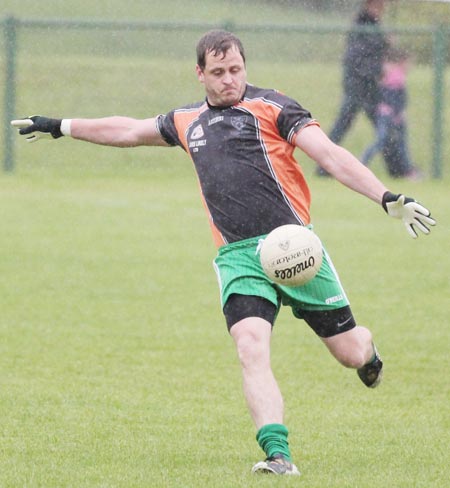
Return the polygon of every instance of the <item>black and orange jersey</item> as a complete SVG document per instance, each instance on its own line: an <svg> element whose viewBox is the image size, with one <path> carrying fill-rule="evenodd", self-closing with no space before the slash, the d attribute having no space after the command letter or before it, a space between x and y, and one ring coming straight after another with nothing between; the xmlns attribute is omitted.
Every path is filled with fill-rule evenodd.
<svg viewBox="0 0 450 488"><path fill-rule="evenodd" d="M238 104L228 107L212 107L206 101L179 108L157 118L157 128L167 143L180 146L189 154L195 166L204 203L210 218L214 239L217 246L265 234L278 226L286 224L309 224L310 193L301 168L293 157L295 137L299 130L311 124L317 124L309 112L292 99L274 90L262 89L248 84L243 98Z"/></svg>

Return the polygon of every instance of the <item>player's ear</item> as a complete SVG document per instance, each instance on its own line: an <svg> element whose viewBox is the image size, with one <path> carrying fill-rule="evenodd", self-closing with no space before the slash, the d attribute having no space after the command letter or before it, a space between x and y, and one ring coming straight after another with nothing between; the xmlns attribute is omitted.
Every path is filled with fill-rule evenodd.
<svg viewBox="0 0 450 488"><path fill-rule="evenodd" d="M204 83L204 73L203 71L197 63L195 70L196 68L196 73L199 81L201 82L199 83Z"/></svg>

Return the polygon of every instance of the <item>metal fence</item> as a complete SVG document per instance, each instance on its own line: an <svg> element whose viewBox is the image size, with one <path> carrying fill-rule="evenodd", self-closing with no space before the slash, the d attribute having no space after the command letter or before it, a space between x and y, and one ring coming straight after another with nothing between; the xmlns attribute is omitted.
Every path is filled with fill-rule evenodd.
<svg viewBox="0 0 450 488"><path fill-rule="evenodd" d="M4 54L2 119L4 123L3 138L3 167L6 172L14 171L15 164L15 135L9 123L17 114L17 91L20 80L18 65L24 55L19 38L31 38L27 41L30 48L26 54L31 60L30 50L47 56L84 55L88 53L98 57L133 56L148 56L148 44L163 60L174 56L192 59L193 38L206 30L219 27L233 30L239 34L245 33L249 39L254 39L252 58L296 60L298 56L298 43L291 40L296 36L314 36L315 49L305 49L302 53L302 61L338 63L342 52L348 27L338 26L315 27L296 25L242 25L226 23L219 24L167 22L136 22L60 20L31 20L8 17L0 20L0 28L3 32L1 46ZM444 111L445 74L450 40L450 28L441 26L384 29L387 33L402 37L417 53L418 62L429 64L432 78L431 123L429 138L432 145L432 164L431 173L434 178L442 178L444 133L445 124ZM67 33L72 32L70 42L55 33ZM99 32L105 33L106 39L102 43L98 41ZM126 36L116 34L125 32ZM302 44L308 45L309 41Z"/></svg>

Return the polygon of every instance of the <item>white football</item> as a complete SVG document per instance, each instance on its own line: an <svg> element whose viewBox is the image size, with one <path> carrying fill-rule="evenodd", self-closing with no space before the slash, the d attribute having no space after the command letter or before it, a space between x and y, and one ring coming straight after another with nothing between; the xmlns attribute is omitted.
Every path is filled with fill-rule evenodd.
<svg viewBox="0 0 450 488"><path fill-rule="evenodd" d="M289 286L301 286L312 280L321 267L323 254L321 241L316 234L306 227L299 225L290 224L278 227L269 233L264 240L260 248L260 259L263 270L272 281L279 284Z"/></svg>

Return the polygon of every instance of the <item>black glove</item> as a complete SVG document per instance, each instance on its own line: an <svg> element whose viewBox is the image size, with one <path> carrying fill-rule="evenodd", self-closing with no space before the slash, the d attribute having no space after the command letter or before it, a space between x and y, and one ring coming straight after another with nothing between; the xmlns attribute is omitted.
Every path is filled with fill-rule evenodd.
<svg viewBox="0 0 450 488"><path fill-rule="evenodd" d="M63 136L61 129L61 125L62 119L56 119L40 116L30 116L29 118L16 120L11 121L11 125L19 129L19 135L30 135L26 138L28 142L34 142L39 139L44 138L52 138L56 139Z"/></svg>
<svg viewBox="0 0 450 488"><path fill-rule="evenodd" d="M382 201L382 205L385 211L392 217L401 219L405 225L409 233L413 238L417 238L418 236L414 226L416 227L425 234L429 234L430 231L427 225L433 226L436 225L436 221L432 218L429 210L420 204L415 199L399 194L394 194L388 191L383 194Z"/></svg>

